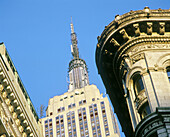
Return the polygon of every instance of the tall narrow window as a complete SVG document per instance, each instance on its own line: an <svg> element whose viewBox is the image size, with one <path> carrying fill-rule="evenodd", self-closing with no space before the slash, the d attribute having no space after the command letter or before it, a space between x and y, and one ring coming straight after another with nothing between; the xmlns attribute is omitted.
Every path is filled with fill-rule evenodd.
<svg viewBox="0 0 170 137"><path fill-rule="evenodd" d="M133 78L133 84L134 92L136 96L135 102L136 106L137 109L139 114L140 114L141 119L145 118L147 115L151 113L151 111L148 103L147 98L144 91L145 91L141 75L140 74L136 74Z"/></svg>
<svg viewBox="0 0 170 137"><path fill-rule="evenodd" d="M59 137L65 137L65 133L64 124L64 120L63 115L58 115L56 118L56 136Z"/></svg>
<svg viewBox="0 0 170 137"><path fill-rule="evenodd" d="M76 137L77 136L76 129L75 116L75 115L74 111L71 111L67 113L67 117L68 131L68 137Z"/></svg>
<svg viewBox="0 0 170 137"><path fill-rule="evenodd" d="M53 137L53 130L52 119L49 119L45 121L45 137Z"/></svg>
<svg viewBox="0 0 170 137"><path fill-rule="evenodd" d="M134 90L137 95L142 91L144 90L144 86L142 80L141 75L138 74L134 76L133 80Z"/></svg>
<svg viewBox="0 0 170 137"><path fill-rule="evenodd" d="M167 68L167 75L170 83L170 66L168 67Z"/></svg>

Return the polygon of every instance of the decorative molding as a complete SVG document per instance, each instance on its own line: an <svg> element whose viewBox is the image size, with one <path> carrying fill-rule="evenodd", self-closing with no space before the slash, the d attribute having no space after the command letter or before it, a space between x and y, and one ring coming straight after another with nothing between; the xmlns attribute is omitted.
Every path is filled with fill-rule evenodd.
<svg viewBox="0 0 170 137"><path fill-rule="evenodd" d="M135 36L139 36L140 34L139 23L135 23L137 24L133 24L134 29L135 33Z"/></svg>
<svg viewBox="0 0 170 137"><path fill-rule="evenodd" d="M165 22L159 22L159 29L160 35L164 35L165 31Z"/></svg>
<svg viewBox="0 0 170 137"><path fill-rule="evenodd" d="M137 55L132 57L132 62L133 64L140 60L144 59L144 53L140 53L142 54L137 54Z"/></svg>
<svg viewBox="0 0 170 137"><path fill-rule="evenodd" d="M147 34L150 35L152 34L152 29L153 23L151 22L147 22Z"/></svg>
<svg viewBox="0 0 170 137"><path fill-rule="evenodd" d="M136 48L134 48L127 54L131 55L136 53L139 52L146 50L149 50L160 49L158 50L163 49L170 49L170 44L139 44L134 47Z"/></svg>
<svg viewBox="0 0 170 137"><path fill-rule="evenodd" d="M123 29L118 32L121 34L122 34L124 40L128 40L129 38L129 37L125 29Z"/></svg>

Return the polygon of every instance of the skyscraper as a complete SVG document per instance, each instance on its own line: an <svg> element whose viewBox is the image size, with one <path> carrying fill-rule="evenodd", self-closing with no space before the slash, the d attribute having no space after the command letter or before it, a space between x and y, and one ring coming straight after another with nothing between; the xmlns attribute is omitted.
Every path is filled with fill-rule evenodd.
<svg viewBox="0 0 170 137"><path fill-rule="evenodd" d="M129 137L135 136L136 137L166 137L170 136L170 10L159 9L153 10L149 9L149 7L145 7L143 10L131 11L121 16L117 15L114 20L109 24L98 38L98 42L96 52L96 63L100 74L113 104L113 105L126 136Z"/></svg>
<svg viewBox="0 0 170 137"><path fill-rule="evenodd" d="M110 137L119 137L120 135L118 125L107 97L103 97L103 96L99 91L95 85L89 85L89 80L86 62L83 59L79 58L79 52L77 44L77 37L74 31L73 23L71 21L71 51L73 58L69 64L69 80L70 80L68 92L67 92L62 95L56 96L50 99L46 111L46 117L41 119L41 121L43 128L43 135L46 137L103 137L107 136Z"/></svg>

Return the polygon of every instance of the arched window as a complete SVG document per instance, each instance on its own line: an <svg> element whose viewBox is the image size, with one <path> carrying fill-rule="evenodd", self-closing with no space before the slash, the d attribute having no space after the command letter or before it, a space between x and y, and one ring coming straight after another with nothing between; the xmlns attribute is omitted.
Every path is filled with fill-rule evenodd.
<svg viewBox="0 0 170 137"><path fill-rule="evenodd" d="M151 113L151 111L147 100L144 99L146 99L145 96L145 92L144 94L145 89L143 83L142 78L140 74L137 74L133 76L133 87L136 97L135 101L137 105L139 116L140 114L141 119L142 119L146 116Z"/></svg>
<svg viewBox="0 0 170 137"><path fill-rule="evenodd" d="M166 68L167 71L167 75L170 83L170 66Z"/></svg>
<svg viewBox="0 0 170 137"><path fill-rule="evenodd" d="M144 87L142 79L140 74L138 74L134 76L133 79L133 87L136 95L137 95L142 91L144 90Z"/></svg>

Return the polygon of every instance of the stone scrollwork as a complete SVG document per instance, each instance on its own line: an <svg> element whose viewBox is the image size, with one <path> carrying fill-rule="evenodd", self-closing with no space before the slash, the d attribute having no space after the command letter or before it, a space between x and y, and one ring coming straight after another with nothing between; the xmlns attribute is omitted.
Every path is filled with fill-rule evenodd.
<svg viewBox="0 0 170 137"><path fill-rule="evenodd" d="M129 52L130 55L135 54L137 52L151 49L170 49L170 44L151 44L147 45L149 44L145 45L141 44L141 46L139 43L139 45L132 49L133 50Z"/></svg>
<svg viewBox="0 0 170 137"><path fill-rule="evenodd" d="M132 58L132 62L133 64L142 59L144 59L144 53L142 53L137 55L133 57Z"/></svg>

